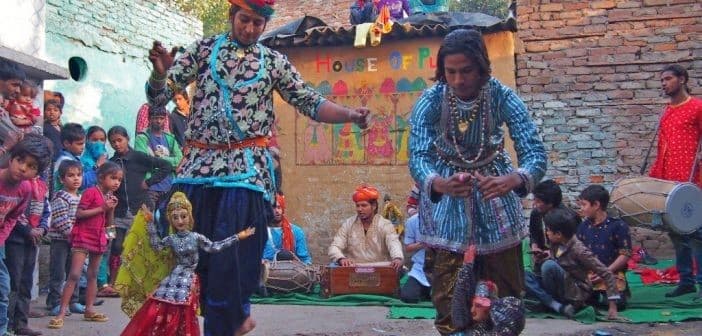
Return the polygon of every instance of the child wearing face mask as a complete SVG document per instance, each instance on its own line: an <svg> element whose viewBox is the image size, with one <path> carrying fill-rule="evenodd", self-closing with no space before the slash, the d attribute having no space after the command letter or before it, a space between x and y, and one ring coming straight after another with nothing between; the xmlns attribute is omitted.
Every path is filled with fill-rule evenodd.
<svg viewBox="0 0 702 336"><path fill-rule="evenodd" d="M80 158L84 171L95 171L107 161L106 145L106 132L101 126L90 126L86 133L86 140L84 150ZM85 188L95 185L96 180L84 182Z"/></svg>
<svg viewBox="0 0 702 336"><path fill-rule="evenodd" d="M85 147L80 159L84 171L96 171L107 161L106 144L107 135L104 129L99 126L90 126L86 133L86 138ZM103 255L98 271L97 280L98 289L97 297L115 297L119 294L108 284L109 277L108 268L109 251ZM90 181L87 187L94 185L95 181ZM113 238L111 234L108 234L108 238ZM112 233L112 230L107 231Z"/></svg>

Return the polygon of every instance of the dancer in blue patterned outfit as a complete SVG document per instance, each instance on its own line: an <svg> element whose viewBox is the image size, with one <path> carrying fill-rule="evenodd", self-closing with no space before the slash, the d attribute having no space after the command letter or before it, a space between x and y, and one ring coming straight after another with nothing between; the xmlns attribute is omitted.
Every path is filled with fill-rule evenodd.
<svg viewBox="0 0 702 336"><path fill-rule="evenodd" d="M148 55L154 68L146 88L149 104L164 105L172 98L173 92L195 81L196 85L190 118L185 133L184 156L177 172L172 190L183 191L192 202L197 232L214 241L224 239L249 226L256 227L256 234L232 248L214 255L202 255L197 269L202 285L202 307L205 335L219 336L244 335L256 326L250 315L250 295L258 288L262 254L267 239L266 228L273 218L271 204L276 192L272 158L267 145L274 119L272 92L277 91L282 98L306 116L321 122L334 123L354 122L362 128L367 128L369 111L365 109L348 109L325 99L306 84L297 71L284 55L257 42L273 12L273 0L230 0L231 32L197 41L174 60L177 48L169 52L157 41Z"/></svg>
<svg viewBox="0 0 702 336"><path fill-rule="evenodd" d="M432 300L437 310L436 327L441 334L448 335L458 331L451 323L450 300L458 271L462 265L462 252L471 244L475 244L478 252L474 268L478 279L496 282L501 297L508 296L521 297L524 286L524 275L520 245L521 241L528 233L519 197L525 197L545 173L547 156L544 147L526 108L515 92L492 77L486 46L479 31L460 29L452 32L445 37L437 56L436 84L426 90L416 103L410 120L411 128L409 144L411 174L422 190L419 204L420 222L420 240L428 246L425 269L432 273L433 281ZM519 168L515 170L504 146L504 123L508 127L517 155Z"/></svg>

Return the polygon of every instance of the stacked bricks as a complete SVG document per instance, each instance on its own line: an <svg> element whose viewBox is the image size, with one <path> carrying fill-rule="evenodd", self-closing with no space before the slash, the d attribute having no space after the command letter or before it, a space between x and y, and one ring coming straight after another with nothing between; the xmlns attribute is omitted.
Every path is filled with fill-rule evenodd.
<svg viewBox="0 0 702 336"><path fill-rule="evenodd" d="M549 156L547 177L554 178L563 185L567 198L574 199L583 188L592 183L604 184L608 189L618 178L638 175L651 140L655 134L656 125L667 100L660 88L660 69L669 64L678 63L687 68L691 76L689 86L693 95L702 96L702 3L695 0L593 1L571 1L517 0L518 37L516 49L518 91L537 122ZM634 229L634 240L651 249L669 248L667 235ZM649 164L655 159L656 150L654 145Z"/></svg>
<svg viewBox="0 0 702 336"><path fill-rule="evenodd" d="M90 0L48 0L46 13L47 27L47 33L59 35L79 42L88 47L93 47L108 53L118 54L141 59L147 62L146 57L154 40L161 41L166 46L189 44L202 36L202 23L194 17L186 16L180 11L157 0Z"/></svg>
<svg viewBox="0 0 702 336"><path fill-rule="evenodd" d="M328 25L333 27L350 26L349 18L351 5L353 0L303 0L299 1L277 1L275 5L275 15L268 25L267 30L274 29L289 22L300 18L307 15L316 17L322 20Z"/></svg>

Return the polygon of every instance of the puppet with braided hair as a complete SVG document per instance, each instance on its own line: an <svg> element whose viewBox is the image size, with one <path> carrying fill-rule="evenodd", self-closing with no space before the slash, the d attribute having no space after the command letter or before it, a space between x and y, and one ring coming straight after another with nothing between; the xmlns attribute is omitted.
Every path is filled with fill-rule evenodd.
<svg viewBox="0 0 702 336"><path fill-rule="evenodd" d="M174 259L175 265L167 276L159 283L157 288L147 297L146 301L134 315L124 330L121 335L165 335L199 335L198 321L196 316L199 300L199 287L198 278L195 271L199 258L199 249L211 253L217 253L254 234L256 229L250 227L221 241L213 242L201 234L192 231L194 224L192 213L192 205L183 193L177 191L171 198L166 208L166 216L173 232L164 238L160 238L153 220L153 215L144 205L140 211L141 225L146 225L150 246L153 250L162 251L170 248ZM127 269L120 271L120 275L126 276ZM146 269L141 269L147 273L152 270ZM131 283L138 284L138 280Z"/></svg>

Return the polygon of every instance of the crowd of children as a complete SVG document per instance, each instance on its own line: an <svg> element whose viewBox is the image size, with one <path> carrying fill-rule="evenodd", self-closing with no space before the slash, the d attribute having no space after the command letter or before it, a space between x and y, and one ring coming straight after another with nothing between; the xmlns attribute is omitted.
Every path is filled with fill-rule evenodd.
<svg viewBox="0 0 702 336"><path fill-rule="evenodd" d="M65 101L60 93L45 91L43 123L39 119L42 115L34 103L39 89L34 83L23 80L18 94L12 99L1 99L0 115L20 140L15 142L3 138L3 167L0 171L0 245L4 247L4 262L0 267L0 336L12 331L16 335L41 335L40 331L28 328L29 306L39 244L46 235L50 243L50 279L46 304L49 314L55 316L49 324L49 328L62 328L65 316L75 313L82 314L85 321L104 322L109 318L93 309L96 297L119 295L112 287L120 264L121 245L138 209L144 204L152 209L170 187L174 169L182 156L179 143L163 124L169 113L164 108L148 111L148 127L137 135L136 150L129 146L129 134L123 126L115 126L106 131L100 126L90 126L87 131L80 124L62 121L62 112ZM80 303L78 285L82 276L86 279L84 305ZM106 144L108 140L115 154L108 158Z"/></svg>

